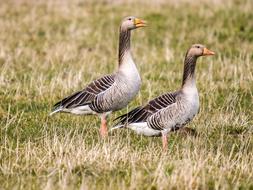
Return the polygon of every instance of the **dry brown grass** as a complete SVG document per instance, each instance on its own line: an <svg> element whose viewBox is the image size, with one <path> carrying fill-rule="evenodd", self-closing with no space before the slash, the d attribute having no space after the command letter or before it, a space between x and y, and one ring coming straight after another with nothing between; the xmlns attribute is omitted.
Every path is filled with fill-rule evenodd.
<svg viewBox="0 0 253 190"><path fill-rule="evenodd" d="M0 189L253 189L253 141L252 137L253 115L252 107L253 77L253 48L252 15L253 4L251 0L235 1L208 0L156 1L79 1L12 1L0 3L0 98L1 102L0 107ZM210 58L201 58L197 66L197 78L201 101L201 111L188 127L196 129L198 136L193 136L176 133L170 134L168 152L162 152L160 139L138 136L127 130L115 131L107 140L100 140L98 132L99 120L94 117L76 117L64 114L49 118L48 114L54 102L67 95L82 88L90 81L104 74L114 71L117 63L118 26L122 18L128 15L136 15L149 21L149 28L133 31L132 40L133 54L143 80L142 90L129 107L112 115L111 119L162 93L177 89L181 82L182 62L186 49L192 44L197 42L205 44L211 49L217 52L217 56Z"/></svg>

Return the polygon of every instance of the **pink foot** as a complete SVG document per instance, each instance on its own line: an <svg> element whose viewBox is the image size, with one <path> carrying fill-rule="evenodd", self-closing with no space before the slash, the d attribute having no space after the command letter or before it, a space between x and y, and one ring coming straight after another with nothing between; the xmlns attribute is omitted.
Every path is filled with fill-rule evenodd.
<svg viewBox="0 0 253 190"><path fill-rule="evenodd" d="M107 128L107 123L106 118L102 117L101 119L101 123L100 134L102 138L103 138L107 137L108 133Z"/></svg>
<svg viewBox="0 0 253 190"><path fill-rule="evenodd" d="M167 139L167 135L162 135L162 139L163 149L164 152L167 151L168 142Z"/></svg>

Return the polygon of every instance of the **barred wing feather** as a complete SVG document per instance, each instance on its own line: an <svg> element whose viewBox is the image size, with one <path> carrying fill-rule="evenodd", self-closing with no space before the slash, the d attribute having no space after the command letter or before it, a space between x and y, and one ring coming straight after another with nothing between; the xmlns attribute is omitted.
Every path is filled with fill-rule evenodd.
<svg viewBox="0 0 253 190"><path fill-rule="evenodd" d="M95 99L97 95L103 92L109 88L115 81L115 75L107 75L103 77L94 81L87 86L84 90L80 91L77 92L69 96L58 102L54 105L53 111L61 108L62 109L69 109L74 108L79 106L83 106L89 104Z"/></svg>
<svg viewBox="0 0 253 190"><path fill-rule="evenodd" d="M167 107L172 104L176 102L176 98L177 92L173 92L175 93L168 93L160 96L148 102L148 104L142 107L138 107L134 109L126 114L122 115L115 119L117 121L116 125L124 125L132 123L146 122L148 118L154 114L162 109Z"/></svg>

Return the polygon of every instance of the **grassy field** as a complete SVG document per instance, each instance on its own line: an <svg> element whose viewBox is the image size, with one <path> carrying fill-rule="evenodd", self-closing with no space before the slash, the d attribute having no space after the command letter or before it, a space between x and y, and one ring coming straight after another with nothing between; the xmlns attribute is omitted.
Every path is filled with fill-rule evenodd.
<svg viewBox="0 0 253 190"><path fill-rule="evenodd" d="M38 1L34 0L20 1L0 1L0 189L158 189L253 189L253 43L253 0L231 1L226 0L166 1L109 1ZM53 104L62 98L82 88L93 79L114 71L117 67L118 32L120 21L127 15L135 15L148 21L149 27L136 30L132 32L132 52L143 81L141 91L128 107L111 115L109 124L111 127L114 118L160 94L177 89L181 84L183 61L186 50L194 43L201 43L217 53L214 57L199 58L196 74L201 104L200 114L187 126L196 130L199 135L193 136L177 133L170 133L168 151L163 153L160 138L150 138L139 136L128 130L119 130L111 134L103 141L99 136L100 119L94 116L85 117L63 114L47 117Z"/></svg>

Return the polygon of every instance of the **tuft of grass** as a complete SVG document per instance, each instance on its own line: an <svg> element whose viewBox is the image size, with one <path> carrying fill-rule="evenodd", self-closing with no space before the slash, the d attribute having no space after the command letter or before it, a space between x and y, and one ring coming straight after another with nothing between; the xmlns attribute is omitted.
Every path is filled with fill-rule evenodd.
<svg viewBox="0 0 253 190"><path fill-rule="evenodd" d="M187 0L127 1L106 0L102 1L32 1L6 1L0 3L0 124L0 184L3 189L164 189L253 189L253 140L252 136L253 116L252 106L253 98L253 65L253 34L252 30L253 4L250 0L237 1L205 0L197 0L192 2ZM118 30L121 19L129 15L135 15L148 21L149 27L132 31L132 52L143 82L141 91L127 108L113 114L108 124L112 124L112 119L160 94L177 89L181 84L183 61L186 50L194 43L202 43L216 52L216 56L209 58L202 58L198 61L196 74L201 106L200 112L189 126L197 131L197 136L186 135L182 133L170 133L168 151L163 153L161 147L161 139L139 136L128 130L121 130L111 133L107 139L101 140L99 136L99 119L93 116L82 117L63 114L48 117L52 105L60 99L82 88L92 80L102 75L115 71L117 64Z"/></svg>

